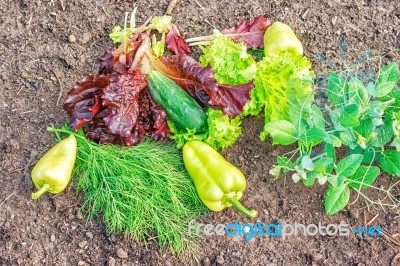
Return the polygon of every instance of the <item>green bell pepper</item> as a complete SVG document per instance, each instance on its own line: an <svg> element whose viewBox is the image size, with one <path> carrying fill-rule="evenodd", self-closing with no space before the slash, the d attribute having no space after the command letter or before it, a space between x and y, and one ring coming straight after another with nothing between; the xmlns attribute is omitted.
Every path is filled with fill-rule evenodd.
<svg viewBox="0 0 400 266"><path fill-rule="evenodd" d="M75 136L71 134L69 137L61 141L51 148L36 164L32 170L31 174L32 180L38 191L32 194L32 199L37 199L45 193L48 192L55 194L62 192L67 186L71 177L77 153L77 142Z"/></svg>
<svg viewBox="0 0 400 266"><path fill-rule="evenodd" d="M301 43L293 31L288 25L281 22L275 21L272 25L268 27L264 35L264 49L265 55L270 57L273 56L279 56L279 53L283 51L290 50L295 52L301 55L303 54L303 48Z"/></svg>
<svg viewBox="0 0 400 266"><path fill-rule="evenodd" d="M212 211L220 211L228 207L235 206L241 213L250 218L256 217L259 213L255 210L248 210L239 201L242 197L246 184L246 180L242 172L236 167L227 161L215 150L210 146L200 141L195 140L191 140L184 145L183 150L183 159L186 168L195 185L198 194L203 203Z"/></svg>

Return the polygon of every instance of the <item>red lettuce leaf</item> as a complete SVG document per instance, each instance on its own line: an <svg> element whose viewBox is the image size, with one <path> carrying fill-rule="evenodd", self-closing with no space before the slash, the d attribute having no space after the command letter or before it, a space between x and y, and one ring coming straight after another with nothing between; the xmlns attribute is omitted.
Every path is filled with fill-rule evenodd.
<svg viewBox="0 0 400 266"><path fill-rule="evenodd" d="M146 51L150 49L150 41L148 33L142 33L133 35L129 42L128 42L124 48L121 44L118 48L114 46L105 51L103 55L99 58L100 64L100 74L110 74L115 73L123 74L130 69L139 69L147 62L143 62L142 58L147 58L145 55Z"/></svg>
<svg viewBox="0 0 400 266"><path fill-rule="evenodd" d="M167 49L171 52L177 55L182 54L186 55L190 55L191 51L190 52L189 46L180 36L180 34L176 26L172 25L172 26L166 37L166 41Z"/></svg>
<svg viewBox="0 0 400 266"><path fill-rule="evenodd" d="M240 42L244 42L248 48L263 48L263 37L266 30L272 23L272 21L268 19L261 16L254 17L253 23L247 20L243 20L237 23L235 27L228 29L224 30L222 33L226 34L230 38L236 41Z"/></svg>
<svg viewBox="0 0 400 266"><path fill-rule="evenodd" d="M114 56L113 54L117 48L114 46L112 46L104 52L102 56L99 58L100 64L100 66L99 73L105 75L114 72L112 64L113 58L114 60Z"/></svg>
<svg viewBox="0 0 400 266"><path fill-rule="evenodd" d="M103 118L106 125L113 134L119 135L122 137L130 137L132 130L137 123L139 112L139 105L138 100L140 92L147 86L146 79L146 75L141 74L138 70L130 70L121 75L116 75L112 77L109 85L104 89L102 97L104 107L107 107L109 111L109 115Z"/></svg>
<svg viewBox="0 0 400 266"><path fill-rule="evenodd" d="M64 110L69 114L70 118L70 127L75 130L78 130L87 123L91 121L96 114L100 112L103 108L100 97L104 88L108 86L110 82L109 78L106 76L101 76L89 75L80 82L75 83L72 89L68 93L63 105Z"/></svg>
<svg viewBox="0 0 400 266"><path fill-rule="evenodd" d="M250 91L254 86L254 82L238 85L228 85L218 84L214 77L214 73L210 66L204 68L199 65L201 64L191 57L186 55L177 55L173 56L165 56L157 58L149 57L153 68L161 72L173 80L184 89L201 104L204 106L214 106L220 109L231 118L233 118L241 113L245 104L250 100Z"/></svg>
<svg viewBox="0 0 400 266"><path fill-rule="evenodd" d="M137 121L128 137L124 137L113 133L109 128L104 121L104 118L110 115L110 109L105 109L93 118L92 126L86 129L86 135L89 139L97 142L100 144L107 144L111 143L123 146L130 146L138 144L142 140L145 135L149 135L156 140L161 140L166 138L166 135L171 133L166 121L166 114L164 110L153 101L147 89L143 89L140 93L138 101L139 107L139 115Z"/></svg>
<svg viewBox="0 0 400 266"><path fill-rule="evenodd" d="M109 111L108 109L104 109L103 111L96 115L93 119L91 127L87 128L85 128L86 135L88 139L98 142L100 144L110 144L125 145L123 140L124 139L119 136L112 133L111 131L106 125L103 119L105 117L109 115Z"/></svg>
<svg viewBox="0 0 400 266"><path fill-rule="evenodd" d="M86 124L89 124L84 129L88 138L101 144L109 143L128 146L137 144L147 135L157 140L165 139L166 135L170 133L166 120L166 114L164 110L153 101L147 89L146 76L142 74L137 70L129 70L122 75L115 73L105 76L100 76L90 75L81 82L75 84L73 88L69 91L63 107L70 116L70 128L77 130Z"/></svg>

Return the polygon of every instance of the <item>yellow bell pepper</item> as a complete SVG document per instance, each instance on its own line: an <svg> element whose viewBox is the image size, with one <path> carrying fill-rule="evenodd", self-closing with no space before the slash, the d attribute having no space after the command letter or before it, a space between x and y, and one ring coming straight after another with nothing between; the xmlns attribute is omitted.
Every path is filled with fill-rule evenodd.
<svg viewBox="0 0 400 266"><path fill-rule="evenodd" d="M76 157L77 149L77 142L74 135L70 135L69 137L61 141L51 148L37 163L34 167L31 174L32 180L38 191L32 194L32 199L37 199L45 193L48 192L55 194L62 192L67 186L70 180Z"/></svg>
<svg viewBox="0 0 400 266"><path fill-rule="evenodd" d="M242 172L236 167L227 161L215 150L210 146L200 141L195 140L191 140L184 145L183 150L183 158L185 166L194 183L199 196L203 203L212 211L220 211L225 208L233 206L238 209L241 213L250 218L256 217L259 213L255 210L248 210L239 201L242 197L246 184L246 180Z"/></svg>
<svg viewBox="0 0 400 266"><path fill-rule="evenodd" d="M303 48L301 43L291 28L286 24L279 22L275 22L270 26L268 27L264 35L264 51L265 55L270 57L276 55L284 51L293 51L301 55L303 54Z"/></svg>

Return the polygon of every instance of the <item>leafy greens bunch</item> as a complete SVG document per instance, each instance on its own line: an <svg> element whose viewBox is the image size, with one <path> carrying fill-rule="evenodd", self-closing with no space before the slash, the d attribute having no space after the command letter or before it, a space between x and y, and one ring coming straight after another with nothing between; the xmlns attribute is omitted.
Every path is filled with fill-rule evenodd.
<svg viewBox="0 0 400 266"><path fill-rule="evenodd" d="M325 210L327 214L331 215L341 210L348 204L351 188L368 200L360 191L366 188L371 187L381 190L372 185L379 174L380 169L391 175L400 176L400 126L400 90L397 84L400 79L399 69L397 63L390 63L381 68L375 80L366 84L355 76L349 77L332 71L327 78L327 94L329 104L323 110L314 104L307 111L307 115L291 116L287 119L276 120L266 124L266 130L271 136L275 144L288 145L296 143L298 147L293 153L291 157L281 156L277 158L277 165L270 170L271 174L278 177L282 173L293 172L292 178L294 182L302 181L306 186L311 186L316 179L320 184L330 183L325 195ZM349 154L339 161L336 155L336 148L345 146ZM400 203L392 194L386 193L395 206ZM289 106L289 112L298 112L299 110Z"/></svg>
<svg viewBox="0 0 400 266"><path fill-rule="evenodd" d="M66 127L58 129L50 127L49 131L59 134L75 135L78 145L78 151L74 174L76 181L77 191L82 193L83 197L82 211L89 220L100 215L109 233L122 233L140 243L147 243L155 238L161 248L166 248L175 254L183 256L195 255L200 241L199 237L187 235L187 222L200 216L199 215L206 210L198 196L194 185L185 170L180 151L172 145L159 142L147 138L138 145L130 147L123 147L116 145L100 145L87 139L81 129L78 133Z"/></svg>

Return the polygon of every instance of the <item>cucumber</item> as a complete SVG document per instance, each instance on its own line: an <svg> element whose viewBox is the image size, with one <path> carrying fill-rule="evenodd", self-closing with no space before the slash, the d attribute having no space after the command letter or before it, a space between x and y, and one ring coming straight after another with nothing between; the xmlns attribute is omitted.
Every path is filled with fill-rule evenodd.
<svg viewBox="0 0 400 266"><path fill-rule="evenodd" d="M204 132L207 126L207 116L203 110L193 97L192 97L172 80L158 71L153 70L149 73L147 78L149 91L154 101L166 111L168 117L178 128L185 129L195 129L197 134L198 133Z"/></svg>

